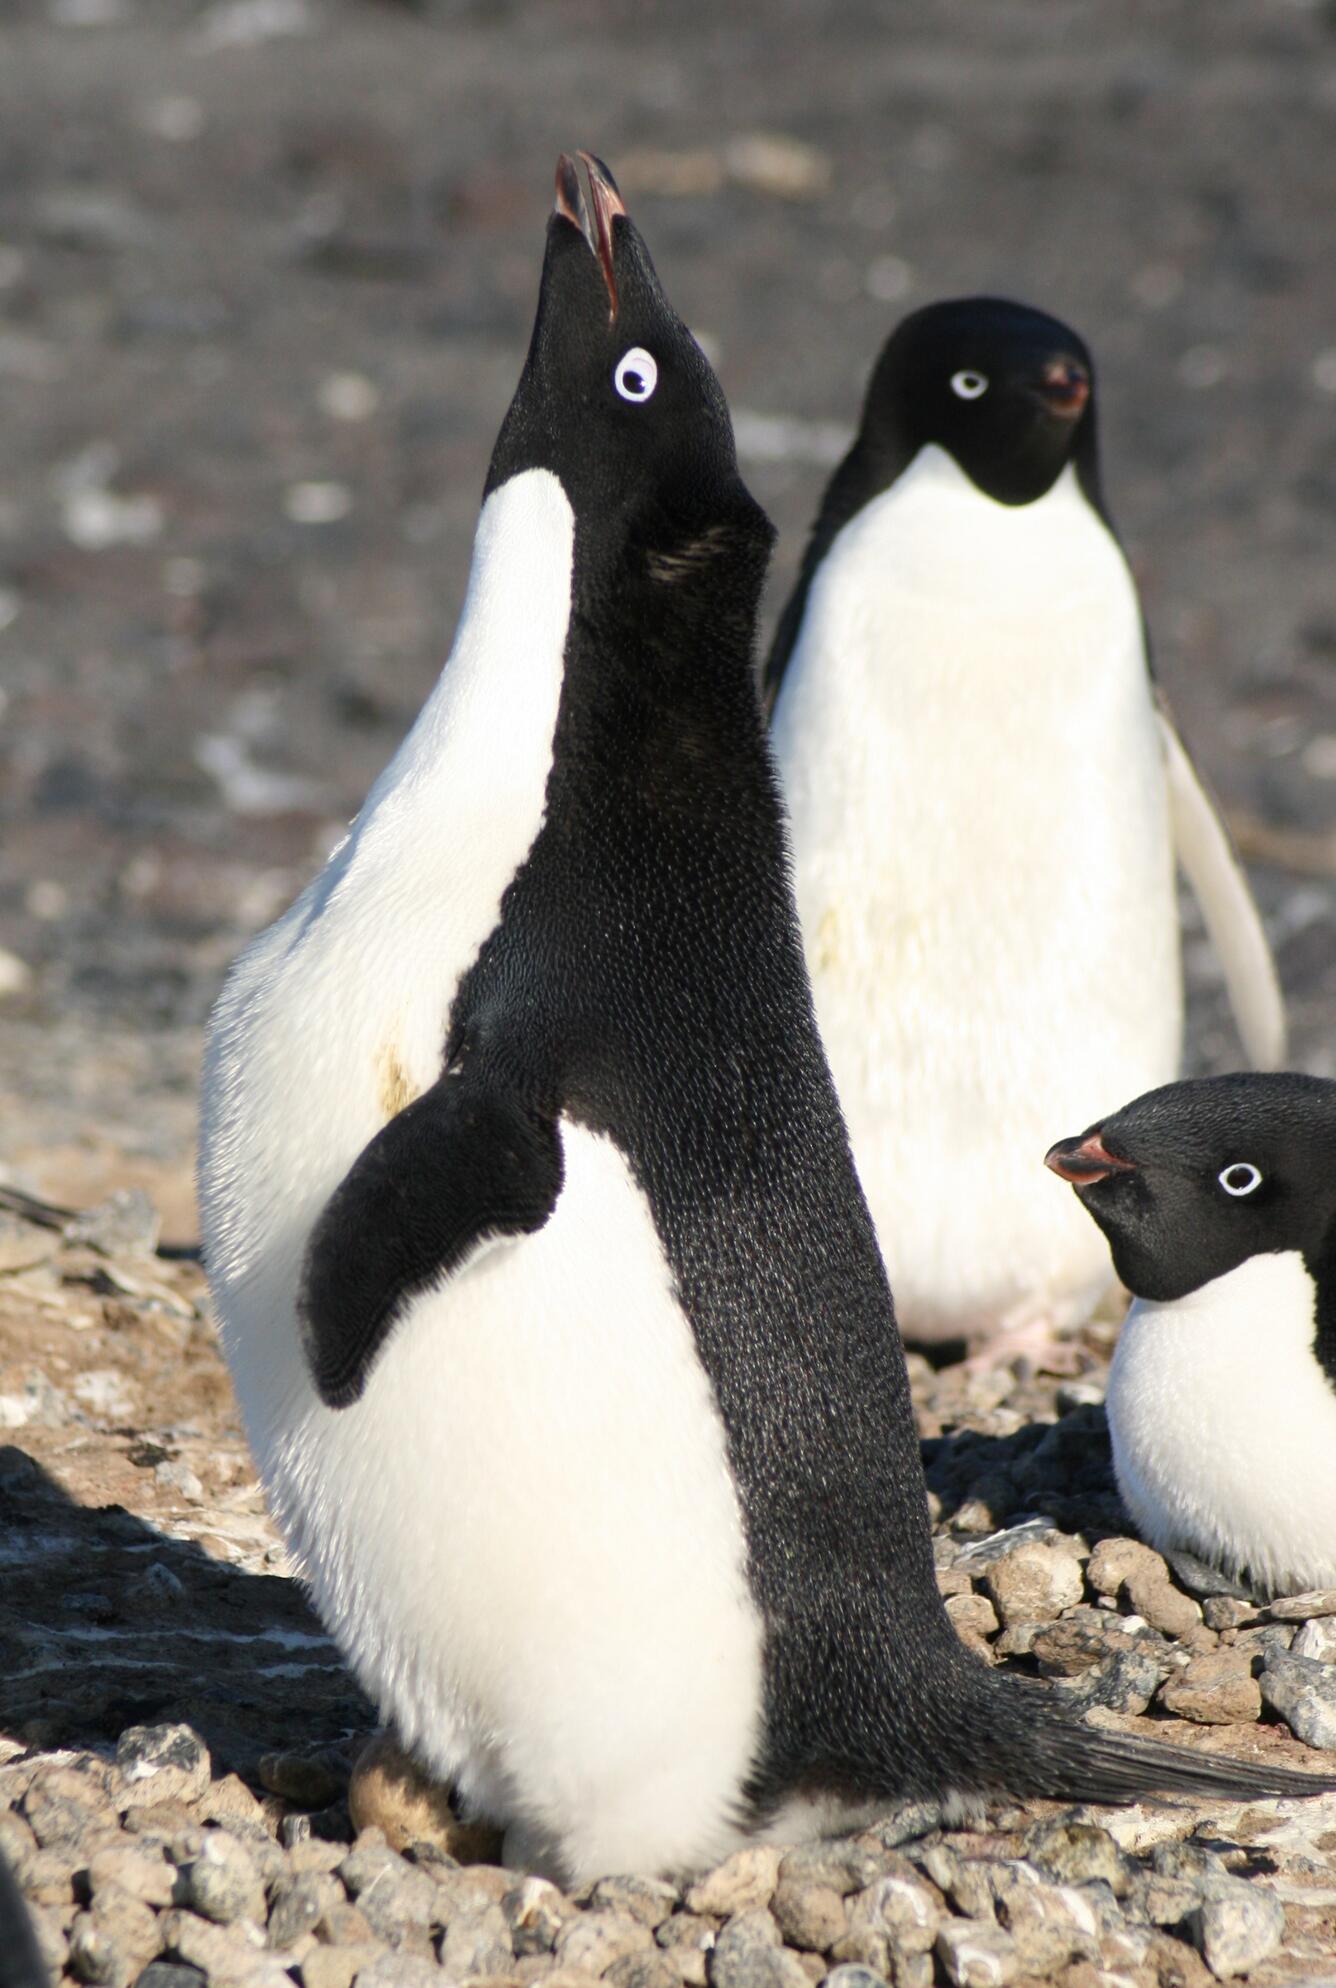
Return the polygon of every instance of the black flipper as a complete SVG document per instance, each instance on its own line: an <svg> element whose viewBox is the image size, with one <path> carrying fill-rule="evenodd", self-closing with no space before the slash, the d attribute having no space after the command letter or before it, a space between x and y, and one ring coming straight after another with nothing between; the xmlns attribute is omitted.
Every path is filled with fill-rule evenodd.
<svg viewBox="0 0 1336 1988"><path fill-rule="evenodd" d="M29 1912L8 1864L0 1854L0 1988L47 1988L49 1975L41 1954Z"/></svg>
<svg viewBox="0 0 1336 1988"><path fill-rule="evenodd" d="M557 1201L564 1174L557 1124L510 1093L479 1086L458 1073L446 1075L387 1124L366 1146L324 1208L309 1243L299 1305L306 1357L321 1399L330 1407L346 1407L362 1394L372 1365L404 1304L413 1294L456 1269L475 1245L490 1237L531 1233L543 1226Z"/></svg>

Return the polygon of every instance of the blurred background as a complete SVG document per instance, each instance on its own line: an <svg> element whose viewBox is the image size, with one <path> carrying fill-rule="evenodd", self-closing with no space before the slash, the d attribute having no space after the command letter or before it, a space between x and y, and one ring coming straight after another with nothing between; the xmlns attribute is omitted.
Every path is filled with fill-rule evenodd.
<svg viewBox="0 0 1336 1988"><path fill-rule="evenodd" d="M617 4L598 0L4 0L0 21L0 1171L21 1184L76 1201L136 1181L153 1189L177 1235L193 1234L189 1173L200 1028L229 959L317 867L413 717L450 643L487 459L527 344L556 151L584 144L613 165L674 301L713 357L736 416L745 475L782 530L766 626L778 612L822 485L855 420L865 372L898 316L941 295L993 289L1074 322L1100 363L1107 492L1146 599L1161 677L1251 865L1293 1003L1297 1063L1336 1074L1336 7L1283 0L989 0L765 0ZM1238 1055L1195 922L1188 923L1195 1066L1231 1067ZM1054 767L1046 803L1063 833L1081 769Z"/></svg>

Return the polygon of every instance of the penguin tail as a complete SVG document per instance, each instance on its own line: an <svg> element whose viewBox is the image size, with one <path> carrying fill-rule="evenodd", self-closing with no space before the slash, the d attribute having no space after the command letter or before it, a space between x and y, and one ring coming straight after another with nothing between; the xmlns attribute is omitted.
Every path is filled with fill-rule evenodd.
<svg viewBox="0 0 1336 1988"><path fill-rule="evenodd" d="M1314 1796L1336 1790L1336 1761L1326 1773L1308 1773L1269 1763L1203 1753L1157 1740L1086 1725L1048 1690L1021 1681L984 1673L985 1699L975 1731L988 1735L974 1764L977 1792L1003 1792L1012 1797L1113 1804L1132 1802L1148 1796L1179 1794L1204 1799L1240 1801Z"/></svg>

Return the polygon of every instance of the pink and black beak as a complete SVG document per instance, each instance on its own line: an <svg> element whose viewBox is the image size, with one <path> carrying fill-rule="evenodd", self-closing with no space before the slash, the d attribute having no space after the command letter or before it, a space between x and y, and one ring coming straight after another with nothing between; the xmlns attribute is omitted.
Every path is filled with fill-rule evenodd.
<svg viewBox="0 0 1336 1988"><path fill-rule="evenodd" d="M1090 1186L1116 1174L1135 1171L1135 1163L1110 1151L1102 1138L1100 1127L1090 1132L1057 1142L1045 1155L1045 1165L1062 1179L1079 1188Z"/></svg>
<svg viewBox="0 0 1336 1988"><path fill-rule="evenodd" d="M566 153L561 154L557 162L555 210L579 229L599 262L609 297L609 318L615 320L618 310L618 295L613 252L613 221L626 215L626 208L611 172L596 156L580 150L577 157L586 169L592 213L585 197L576 160Z"/></svg>
<svg viewBox="0 0 1336 1988"><path fill-rule="evenodd" d="M1046 408L1062 419L1075 423L1083 413L1089 401L1091 390L1091 379L1088 367L1076 358L1064 355L1051 358L1043 366L1034 390Z"/></svg>

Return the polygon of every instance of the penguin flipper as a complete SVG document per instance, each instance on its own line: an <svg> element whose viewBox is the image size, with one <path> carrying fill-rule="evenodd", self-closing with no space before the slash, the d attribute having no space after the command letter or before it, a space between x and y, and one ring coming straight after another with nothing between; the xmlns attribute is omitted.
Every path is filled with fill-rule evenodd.
<svg viewBox="0 0 1336 1988"><path fill-rule="evenodd" d="M1285 1062L1287 1035L1284 1003L1272 955L1254 899L1219 812L1203 784L1161 699L1158 709L1168 783L1172 833L1177 856L1201 908L1206 927L1218 957L1243 1047L1255 1069L1278 1069Z"/></svg>
<svg viewBox="0 0 1336 1988"><path fill-rule="evenodd" d="M555 1120L531 1108L515 1094L472 1083L449 1072L390 1121L365 1147L323 1209L308 1244L298 1308L305 1355L321 1399L330 1407L348 1406L362 1395L371 1367L407 1298L458 1269L474 1246L493 1237L532 1233L543 1226L555 1206L563 1181L562 1147Z"/></svg>

